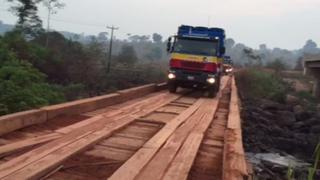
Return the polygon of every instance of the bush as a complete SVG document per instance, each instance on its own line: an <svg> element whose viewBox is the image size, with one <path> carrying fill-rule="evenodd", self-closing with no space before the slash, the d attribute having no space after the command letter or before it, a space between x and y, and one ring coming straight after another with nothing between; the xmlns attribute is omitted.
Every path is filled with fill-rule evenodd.
<svg viewBox="0 0 320 180"><path fill-rule="evenodd" d="M244 70L240 72L238 72L237 77L237 84L238 84L241 95L245 97L246 98L262 98L271 100L283 103L285 102L286 95L289 91L290 87L290 85L277 76L268 72L252 69L247 69L249 70Z"/></svg>
<svg viewBox="0 0 320 180"><path fill-rule="evenodd" d="M61 92L59 88L51 85L45 82L46 76L35 68L28 62L17 59L15 52L8 48L6 44L0 38L0 93L0 115L26 110L46 105L59 103L64 101L64 96Z"/></svg>
<svg viewBox="0 0 320 180"><path fill-rule="evenodd" d="M309 110L316 111L316 109L318 101L316 98L316 97L313 96L311 92L305 91L299 91L292 94L295 96L299 99L299 103L304 106Z"/></svg>

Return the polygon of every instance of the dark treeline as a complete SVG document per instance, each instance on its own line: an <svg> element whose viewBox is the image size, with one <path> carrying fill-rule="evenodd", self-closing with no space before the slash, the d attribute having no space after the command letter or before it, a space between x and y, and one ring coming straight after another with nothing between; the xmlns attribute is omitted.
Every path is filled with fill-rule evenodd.
<svg viewBox="0 0 320 180"><path fill-rule="evenodd" d="M245 67L252 66L267 66L267 67L276 65L280 65L287 69L293 69L302 70L302 60L305 58L313 58L320 57L320 49L317 45L313 40L307 40L305 44L301 49L295 50L290 50L278 48L274 48L272 49L268 48L266 44L259 45L259 49L253 49L241 43L237 43L232 39L230 38L226 40L226 44L227 54L233 58L235 64L239 66Z"/></svg>

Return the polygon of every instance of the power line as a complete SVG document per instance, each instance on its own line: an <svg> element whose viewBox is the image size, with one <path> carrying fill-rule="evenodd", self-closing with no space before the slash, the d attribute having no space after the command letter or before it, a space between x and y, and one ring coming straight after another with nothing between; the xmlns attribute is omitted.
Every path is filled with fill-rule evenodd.
<svg viewBox="0 0 320 180"><path fill-rule="evenodd" d="M72 21L68 20L64 20L53 18L51 18L51 20L59 22L63 22L66 23L79 25L90 26L105 27L104 25L100 24L95 24L87 23Z"/></svg>

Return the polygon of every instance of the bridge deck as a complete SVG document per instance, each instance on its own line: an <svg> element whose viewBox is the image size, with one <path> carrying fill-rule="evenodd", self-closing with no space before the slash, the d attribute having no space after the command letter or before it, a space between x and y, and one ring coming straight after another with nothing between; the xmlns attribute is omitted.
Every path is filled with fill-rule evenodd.
<svg viewBox="0 0 320 180"><path fill-rule="evenodd" d="M0 179L133 179L240 179L248 175L245 158L242 146L240 121L237 92L234 80L228 76L222 79L222 89L216 99L208 99L197 93L188 93L170 94L165 91L155 92L144 97L126 101L121 103L78 114L66 116L59 116L43 123L34 125L2 135L0 142Z"/></svg>

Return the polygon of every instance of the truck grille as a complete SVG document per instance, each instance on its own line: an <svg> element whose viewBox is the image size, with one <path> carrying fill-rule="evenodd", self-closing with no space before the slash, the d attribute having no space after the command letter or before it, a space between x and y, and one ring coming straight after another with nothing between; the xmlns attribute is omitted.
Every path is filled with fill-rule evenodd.
<svg viewBox="0 0 320 180"><path fill-rule="evenodd" d="M202 69L206 66L204 65L206 64L197 62L185 61L181 61L181 64L182 68L197 69Z"/></svg>

